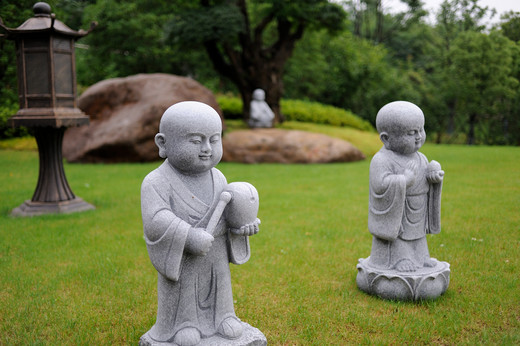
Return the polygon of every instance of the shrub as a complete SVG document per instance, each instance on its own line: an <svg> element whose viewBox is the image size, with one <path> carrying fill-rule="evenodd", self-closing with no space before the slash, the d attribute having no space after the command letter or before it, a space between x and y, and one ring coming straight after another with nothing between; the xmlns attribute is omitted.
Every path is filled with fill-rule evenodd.
<svg viewBox="0 0 520 346"><path fill-rule="evenodd" d="M224 119L243 119L242 108L242 101L240 98L231 96L223 95L217 95L217 101L223 112Z"/></svg>
<svg viewBox="0 0 520 346"><path fill-rule="evenodd" d="M368 121L364 120L347 110L340 108L315 102L296 100L282 100L281 105L283 113L287 120L290 120L304 122L310 122L320 124L324 124L342 127L344 126L366 131L374 131L373 127Z"/></svg>
<svg viewBox="0 0 520 346"><path fill-rule="evenodd" d="M24 127L13 127L8 125L8 119L14 115L18 109L18 104L12 104L8 102L0 105L0 139L5 139L19 137L28 136L28 130Z"/></svg>
<svg viewBox="0 0 520 346"><path fill-rule="evenodd" d="M281 106L283 114L288 121L296 121L330 125L342 127L349 127L365 131L374 131L373 126L367 121L362 119L351 112L344 109L315 102L296 100L281 100ZM223 112L225 119L242 119L242 102L240 98L226 95L219 95L217 100Z"/></svg>

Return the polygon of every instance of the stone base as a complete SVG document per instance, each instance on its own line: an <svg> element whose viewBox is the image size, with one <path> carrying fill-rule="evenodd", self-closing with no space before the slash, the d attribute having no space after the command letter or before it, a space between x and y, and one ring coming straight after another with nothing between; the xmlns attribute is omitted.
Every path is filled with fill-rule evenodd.
<svg viewBox="0 0 520 346"><path fill-rule="evenodd" d="M36 202L27 200L22 204L16 208L11 211L11 215L17 217L27 217L48 214L54 214L71 213L84 211L96 209L94 206L86 202L80 198L77 197L71 200L58 202Z"/></svg>
<svg viewBox="0 0 520 346"><path fill-rule="evenodd" d="M356 280L357 285L360 290L366 293L378 296L384 299L406 301L411 301L435 299L444 293L448 288L450 276L450 265L446 262L441 262L431 258L436 264L434 267L425 267L413 272L401 272L394 270L385 270L372 267L369 263L369 258L363 259L359 259L357 266L358 272Z"/></svg>
<svg viewBox="0 0 520 346"><path fill-rule="evenodd" d="M210 337L201 339L201 340L198 346L267 346L267 340L263 333L259 329L255 328L244 322L241 322L244 328L242 336L236 339L227 339L218 335L214 335ZM139 346L177 346L177 344L170 342L159 342L152 339L147 332L139 339Z"/></svg>

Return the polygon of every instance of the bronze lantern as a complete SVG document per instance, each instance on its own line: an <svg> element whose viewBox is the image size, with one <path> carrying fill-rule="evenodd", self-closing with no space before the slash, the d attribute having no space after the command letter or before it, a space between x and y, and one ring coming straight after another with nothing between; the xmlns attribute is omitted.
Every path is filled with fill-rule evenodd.
<svg viewBox="0 0 520 346"><path fill-rule="evenodd" d="M33 6L34 16L17 28L7 28L0 19L0 25L7 33L6 37L16 42L19 100L20 109L8 122L13 126L24 126L30 129L38 144L40 166L37 186L32 198L13 210L12 216L29 216L52 213L65 213L95 209L92 205L75 196L68 183L63 169L62 148L63 136L67 127L85 125L89 123L89 117L77 107L74 45L76 40L86 35L96 26L94 22L88 31L74 31L56 18L48 4L44 2L38 2Z"/></svg>

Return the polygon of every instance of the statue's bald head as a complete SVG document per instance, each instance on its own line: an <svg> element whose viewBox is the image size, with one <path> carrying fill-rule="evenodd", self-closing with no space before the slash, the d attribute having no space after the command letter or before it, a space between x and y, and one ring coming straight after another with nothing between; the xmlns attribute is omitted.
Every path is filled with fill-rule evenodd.
<svg viewBox="0 0 520 346"><path fill-rule="evenodd" d="M396 101L387 104L380 109L376 117L376 125L377 131L381 134L382 132L395 133L395 131L399 131L412 124L417 124L422 127L424 124L424 115L421 109L413 103L405 101Z"/></svg>
<svg viewBox="0 0 520 346"><path fill-rule="evenodd" d="M220 133L222 129L222 124L220 116L213 108L206 104L195 101L183 101L175 104L169 107L164 113L160 121L159 132L170 135L174 135L184 134L196 127L197 128L217 128Z"/></svg>

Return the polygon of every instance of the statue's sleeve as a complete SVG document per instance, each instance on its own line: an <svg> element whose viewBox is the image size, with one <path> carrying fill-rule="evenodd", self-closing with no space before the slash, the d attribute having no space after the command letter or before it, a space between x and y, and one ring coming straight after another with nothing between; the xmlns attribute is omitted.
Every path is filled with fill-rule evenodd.
<svg viewBox="0 0 520 346"><path fill-rule="evenodd" d="M430 188L428 196L428 226L427 233L436 234L440 233L441 229L441 199L442 185L442 181L439 183L430 184Z"/></svg>
<svg viewBox="0 0 520 346"><path fill-rule="evenodd" d="M179 277L183 253L186 240L191 225L180 218L173 213L170 200L168 193L169 189L169 184L156 175L148 176L144 179L141 189L141 206L145 240L151 262L158 272L165 276L170 280L177 281Z"/></svg>
<svg viewBox="0 0 520 346"><path fill-rule="evenodd" d="M379 153L373 157L370 167L369 182L369 205L368 226L370 233L379 238L392 241L398 237L401 226L401 222L404 210L406 194L406 183L404 175L398 174L392 170L392 166L389 160L383 154Z"/></svg>
<svg viewBox="0 0 520 346"><path fill-rule="evenodd" d="M228 231L228 239L229 261L234 264L240 265L245 263L249 260L250 256L250 250L249 237L241 235L235 235Z"/></svg>

